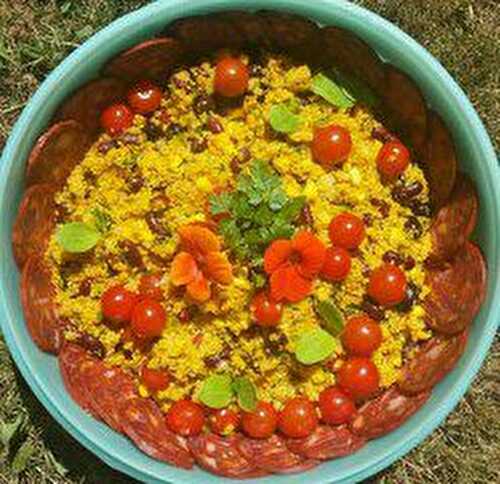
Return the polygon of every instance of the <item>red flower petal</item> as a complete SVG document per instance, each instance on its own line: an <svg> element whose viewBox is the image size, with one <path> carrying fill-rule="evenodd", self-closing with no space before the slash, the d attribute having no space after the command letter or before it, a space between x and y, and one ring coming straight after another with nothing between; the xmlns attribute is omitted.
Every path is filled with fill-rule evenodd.
<svg viewBox="0 0 500 484"><path fill-rule="evenodd" d="M181 238L182 243L186 251L192 254L196 258L205 256L207 253L215 251L220 251L220 242L216 235L210 230L205 227L198 225L189 225L178 228L178 232Z"/></svg>
<svg viewBox="0 0 500 484"><path fill-rule="evenodd" d="M296 267L291 265L284 265L271 274L270 283L271 296L276 301L286 300L290 302L298 302L302 300L310 294L312 286L312 281L301 276Z"/></svg>
<svg viewBox="0 0 500 484"><path fill-rule="evenodd" d="M207 280L201 272L199 272L196 278L192 282L187 285L187 293L194 301L202 303L210 299L211 293L209 285Z"/></svg>
<svg viewBox="0 0 500 484"><path fill-rule="evenodd" d="M288 283L288 273L289 265L283 265L275 270L272 274L270 278L270 290L271 296L275 301L279 302L285 299L285 295L286 287Z"/></svg>
<svg viewBox="0 0 500 484"><path fill-rule="evenodd" d="M173 284L177 286L188 284L194 280L199 272L196 262L192 255L186 252L181 252L176 255L172 263L170 274L170 279Z"/></svg>
<svg viewBox="0 0 500 484"><path fill-rule="evenodd" d="M271 274L275 271L282 265L288 262L288 259L292 253L292 244L290 240L279 239L272 242L268 247L265 252L264 257L264 268L267 274Z"/></svg>
<svg viewBox="0 0 500 484"><path fill-rule="evenodd" d="M205 273L207 277L221 284L229 284L232 280L232 267L226 256L220 252L210 252L206 255L205 262Z"/></svg>
<svg viewBox="0 0 500 484"><path fill-rule="evenodd" d="M311 278L316 276L322 269L326 255L326 248L322 241L308 231L305 230L298 232L292 241L292 248L300 254L300 261L297 265L301 275L306 278Z"/></svg>

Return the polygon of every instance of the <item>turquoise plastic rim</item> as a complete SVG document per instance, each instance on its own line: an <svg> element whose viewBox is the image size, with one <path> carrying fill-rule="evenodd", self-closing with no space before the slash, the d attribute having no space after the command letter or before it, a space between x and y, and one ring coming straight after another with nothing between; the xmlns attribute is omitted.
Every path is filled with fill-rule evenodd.
<svg viewBox="0 0 500 484"><path fill-rule="evenodd" d="M387 60L406 71L418 82L430 104L442 115L453 130L462 168L474 178L480 191L481 211L476 237L488 261L490 275L487 299L473 326L466 351L456 367L434 390L430 400L421 411L398 430L372 442L354 455L325 463L307 473L293 476L273 476L257 480L263 483L298 483L357 482L383 469L417 445L439 425L464 394L479 369L497 330L500 304L500 223L500 187L493 182L499 175L496 157L490 140L478 116L464 93L439 63L423 48L395 26L375 14L342 0L180 0L160 0L114 22L94 36L72 54L51 73L29 102L12 131L2 156L0 170L0 246L4 248L0 256L0 324L10 350L19 369L35 394L56 420L75 438L110 466L144 482L207 483L227 481L198 469L187 471L171 467L149 458L138 450L125 438L81 411L64 390L55 358L39 351L32 342L26 330L19 301L18 274L11 252L10 237L13 220L22 194L24 162L37 136L47 125L56 108L69 93L96 75L105 61L122 50L161 31L163 27L176 18L227 9L271 9L295 12L325 24L332 24L350 29L370 43Z"/></svg>

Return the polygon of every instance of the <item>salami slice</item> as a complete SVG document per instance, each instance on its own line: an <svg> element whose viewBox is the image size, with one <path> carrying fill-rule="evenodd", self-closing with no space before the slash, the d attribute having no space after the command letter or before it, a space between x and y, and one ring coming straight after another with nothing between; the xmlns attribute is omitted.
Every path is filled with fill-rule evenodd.
<svg viewBox="0 0 500 484"><path fill-rule="evenodd" d="M463 247L475 228L477 221L479 204L476 190L474 184L467 175L459 173L456 180L455 186L448 202L439 210L434 219L432 224L431 231L433 246L433 252L429 259L432 261L445 261L450 259Z"/></svg>
<svg viewBox="0 0 500 484"><path fill-rule="evenodd" d="M268 49L272 49L271 38L268 31L266 19L263 17L249 12L239 11L230 11L228 12L223 12L219 14L220 19L231 24L241 40L242 47L254 48L257 47Z"/></svg>
<svg viewBox="0 0 500 484"><path fill-rule="evenodd" d="M423 406L430 396L430 391L425 391L414 396L407 396L401 393L398 388L392 387L375 399L368 402L360 408L355 418L351 424L351 430L356 435L366 439L373 439L389 433L400 426Z"/></svg>
<svg viewBox="0 0 500 484"><path fill-rule="evenodd" d="M334 427L326 425L320 425L313 434L308 437L301 439L288 439L287 444L288 448L297 454L309 459L327 460L341 457L349 455L357 451L364 446L366 439L360 436L353 434L346 426Z"/></svg>
<svg viewBox="0 0 500 484"><path fill-rule="evenodd" d="M385 71L385 78L384 99L392 127L401 131L403 135L409 140L411 146L419 157L424 157L426 153L427 121L427 110L425 100L419 88L408 75L393 66L386 64Z"/></svg>
<svg viewBox="0 0 500 484"><path fill-rule="evenodd" d="M436 336L427 342L405 366L402 371L398 384L399 388L403 394L410 395L417 395L430 389L440 381L454 366L462 354L465 348L467 340L466 332L461 334L447 338L442 336Z"/></svg>
<svg viewBox="0 0 500 484"><path fill-rule="evenodd" d="M289 450L283 438L275 434L268 439L262 440L243 437L238 443L238 448L243 455L249 462L253 462L258 468L271 473L284 474L303 472L314 467L319 463L317 460L306 458L305 459Z"/></svg>
<svg viewBox="0 0 500 484"><path fill-rule="evenodd" d="M208 433L189 438L188 443L193 456L200 467L221 476L240 479L260 477L269 473L264 470L259 468L242 455L238 448L238 443L242 436L234 435L227 437L222 437L212 433Z"/></svg>
<svg viewBox="0 0 500 484"><path fill-rule="evenodd" d="M79 89L68 98L56 114L56 119L71 119L80 123L88 134L92 137L100 131L100 116L102 111L108 106L121 100L125 95L127 86L121 79L103 77L96 80L91 81Z"/></svg>
<svg viewBox="0 0 500 484"><path fill-rule="evenodd" d="M145 78L155 80L165 80L182 57L183 49L181 45L177 40L166 37L162 37L145 41L123 52L113 59L105 66L104 71L105 75L130 81L134 81Z"/></svg>
<svg viewBox="0 0 500 484"><path fill-rule="evenodd" d="M44 351L57 354L60 348L62 323L57 315L56 306L54 299L55 295L55 289L52 284L50 271L44 262L41 256L34 255L28 259L23 269L20 283L21 301L27 326L32 338L39 348Z"/></svg>
<svg viewBox="0 0 500 484"><path fill-rule="evenodd" d="M12 237L12 244L14 257L17 264L20 269L24 266L27 260L31 255L43 253L48 243L55 221L55 206L52 187L47 184L33 185L24 193L13 228Z"/></svg>
<svg viewBox="0 0 500 484"><path fill-rule="evenodd" d="M479 248L468 240L462 250L456 254L453 260L443 265L427 269L427 282L431 288L431 292L424 300L423 305L425 309L425 319L428 326L441 333L448 334L454 334L462 332L466 327L470 325L479 310L486 294L487 274L486 264Z"/></svg>
<svg viewBox="0 0 500 484"><path fill-rule="evenodd" d="M56 189L62 186L73 169L84 157L90 144L90 140L85 130L81 124L73 120L66 120L68 121L59 122L50 127L45 133L40 136L30 154L28 159L26 171L26 181L27 185L32 185L42 183L52 184Z"/></svg>
<svg viewBox="0 0 500 484"><path fill-rule="evenodd" d="M429 111L428 116L426 165L431 197L434 203L435 208L438 209L445 204L448 200L455 184L457 168L457 163L456 154L452 137L442 118L435 112Z"/></svg>

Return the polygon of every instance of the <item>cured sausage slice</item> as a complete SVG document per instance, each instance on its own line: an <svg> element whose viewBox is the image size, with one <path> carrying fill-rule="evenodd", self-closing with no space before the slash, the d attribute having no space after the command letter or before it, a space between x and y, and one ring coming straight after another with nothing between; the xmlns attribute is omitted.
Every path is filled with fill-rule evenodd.
<svg viewBox="0 0 500 484"><path fill-rule="evenodd" d="M208 433L192 437L188 440L189 447L197 463L203 468L218 475L231 478L253 478L263 476L269 473L261 469L257 468L254 464L244 457L238 449L238 441L242 438L238 435L234 435L227 437L222 437L212 433Z"/></svg>
<svg viewBox="0 0 500 484"><path fill-rule="evenodd" d="M474 184L467 175L459 173L456 180L455 186L449 200L438 212L435 216L432 224L431 231L433 246L433 252L430 257L430 261L443 261L451 259L465 244L466 240L470 237L477 223L478 209L479 204L476 190Z"/></svg>
<svg viewBox="0 0 500 484"><path fill-rule="evenodd" d="M62 186L73 169L84 157L90 144L90 140L85 130L81 124L73 120L66 120L68 121L59 122L50 127L45 133L40 136L30 154L28 159L26 171L26 179L27 185L33 185L39 183L46 183L52 185L56 189Z"/></svg>
<svg viewBox="0 0 500 484"><path fill-rule="evenodd" d="M419 157L424 157L426 153L427 119L427 109L425 100L419 88L408 75L393 66L386 64L385 71L385 79L384 98L392 126L392 127L401 131L403 135L407 137L412 147Z"/></svg>
<svg viewBox="0 0 500 484"><path fill-rule="evenodd" d="M276 434L268 439L263 440L247 438L240 439L238 443L238 448L245 458L252 462L259 468L268 472L282 474L302 472L316 466L319 461L312 459L305 459L289 450L283 438Z"/></svg>
<svg viewBox="0 0 500 484"><path fill-rule="evenodd" d="M442 118L435 112L429 111L428 116L427 139L427 153L426 158L427 172L430 190L431 199L433 200L435 208L439 208L445 204L449 198L455 184L457 168L457 163L456 154L452 137Z"/></svg>
<svg viewBox="0 0 500 484"><path fill-rule="evenodd" d="M242 47L257 47L269 49L272 48L270 35L269 34L266 21L264 17L249 12L239 11L220 12L219 18L231 24L241 40Z"/></svg>
<svg viewBox="0 0 500 484"><path fill-rule="evenodd" d="M423 406L430 396L430 391L425 391L414 396L407 396L401 393L398 388L392 387L375 399L368 402L360 408L355 418L351 424L351 430L356 435L368 439L373 439L389 433L400 426Z"/></svg>
<svg viewBox="0 0 500 484"><path fill-rule="evenodd" d="M462 250L456 254L453 260L441 266L427 269L427 282L431 288L430 294L424 299L425 319L427 324L436 331L445 334L455 334L463 331L473 320L479 310L486 294L487 274L486 264L479 248L468 240Z"/></svg>
<svg viewBox="0 0 500 484"><path fill-rule="evenodd" d="M16 262L19 268L23 267L29 257L34 254L43 253L48 243L55 221L55 206L52 187L49 184L33 185L24 193L13 228L12 237L13 254Z"/></svg>
<svg viewBox="0 0 500 484"><path fill-rule="evenodd" d="M177 40L170 38L164 37L145 41L123 52L109 62L104 69L104 74L110 76L131 81L142 79L165 80L182 57L183 52L183 48Z"/></svg>
<svg viewBox="0 0 500 484"><path fill-rule="evenodd" d="M319 425L314 433L307 437L302 439L287 439L287 447L294 452L304 457L311 459L326 460L346 456L355 452L364 446L366 439L360 436L353 434L346 426L334 427L326 425Z"/></svg>
<svg viewBox="0 0 500 484"><path fill-rule="evenodd" d="M322 29L321 33L322 37L321 56L328 61L328 67L332 67L332 63L337 65L348 73L367 83L369 87L379 94L383 92L384 82L384 63L372 48L362 40L350 32L338 27L329 26Z"/></svg>
<svg viewBox="0 0 500 484"><path fill-rule="evenodd" d="M80 123L88 134L92 137L100 131L100 116L102 111L108 106L121 100L126 95L126 84L120 79L109 77L103 77L98 79L91 81L79 89L68 98L56 114L56 119L71 119Z"/></svg>
<svg viewBox="0 0 500 484"><path fill-rule="evenodd" d="M427 342L405 366L402 371L398 384L399 388L403 394L412 395L417 395L430 389L440 381L454 366L462 354L465 348L467 340L467 335L465 332L458 335L447 338L440 336L436 336Z"/></svg>
<svg viewBox="0 0 500 484"><path fill-rule="evenodd" d="M20 293L21 291L21 301L28 330L32 338L39 348L44 351L58 354L62 340L61 331L62 324L57 314L54 298L56 293L51 280L51 273L41 257L34 255L28 259L22 271Z"/></svg>

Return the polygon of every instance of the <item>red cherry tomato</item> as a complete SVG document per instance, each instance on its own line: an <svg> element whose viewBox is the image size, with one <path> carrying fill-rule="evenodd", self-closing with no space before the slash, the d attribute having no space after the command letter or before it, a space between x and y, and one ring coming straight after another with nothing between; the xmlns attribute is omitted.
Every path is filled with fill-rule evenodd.
<svg viewBox="0 0 500 484"><path fill-rule="evenodd" d="M143 383L150 391L155 392L161 391L166 389L169 385L170 381L170 376L168 372L161 370L152 369L144 366L141 372L141 378Z"/></svg>
<svg viewBox="0 0 500 484"><path fill-rule="evenodd" d="M230 98L242 96L247 91L249 80L249 75L248 68L240 59L229 57L225 57L218 61L215 70L214 87L214 91L221 96Z"/></svg>
<svg viewBox="0 0 500 484"><path fill-rule="evenodd" d="M397 141L391 141L384 144L377 157L377 167L380 173L387 178L391 179L396 178L404 172L410 163L410 154L407 148L401 143Z"/></svg>
<svg viewBox="0 0 500 484"><path fill-rule="evenodd" d="M326 127L316 129L314 135L311 147L313 158L319 163L326 167L330 167L342 164L348 157L352 148L352 141L349 131L340 126L332 124Z"/></svg>
<svg viewBox="0 0 500 484"><path fill-rule="evenodd" d="M318 402L322 419L325 423L333 425L340 425L350 422L356 411L355 405L352 399L338 387L333 386L323 390L319 396L319 400Z"/></svg>
<svg viewBox="0 0 500 484"><path fill-rule="evenodd" d="M223 436L228 435L238 429L240 422L240 415L235 411L225 408L223 409L215 410L209 417L210 426L213 431L218 434Z"/></svg>
<svg viewBox="0 0 500 484"><path fill-rule="evenodd" d="M329 226L329 236L331 241L334 246L341 247L348 250L356 249L362 242L365 236L365 228L364 223L361 218L351 213L343 212L332 219Z"/></svg>
<svg viewBox="0 0 500 484"><path fill-rule="evenodd" d="M111 322L121 324L129 322L131 318L132 311L137 302L137 296L133 293L122 286L115 286L106 290L101 297L101 305L103 316Z"/></svg>
<svg viewBox="0 0 500 484"><path fill-rule="evenodd" d="M380 345L382 341L382 332L379 325L373 320L367 316L363 315L355 316L349 318L344 327L342 334L342 342L345 349L351 354L359 356L370 356Z"/></svg>
<svg viewBox="0 0 500 484"><path fill-rule="evenodd" d="M272 405L267 402L261 401L257 403L257 408L252 412L243 412L241 424L244 432L249 436L253 438L268 438L275 432L278 420L278 414Z"/></svg>
<svg viewBox="0 0 500 484"><path fill-rule="evenodd" d="M167 413L166 420L168 427L175 433L185 436L191 436L199 434L202 430L205 422L205 415L202 407L196 403L190 400L179 400L173 404Z"/></svg>
<svg viewBox="0 0 500 484"><path fill-rule="evenodd" d="M297 397L288 401L279 416L279 428L283 434L289 437L296 438L301 438L309 436L316 428L318 424L318 419L315 407L311 401L304 397Z"/></svg>
<svg viewBox="0 0 500 484"><path fill-rule="evenodd" d="M341 247L331 247L327 249L325 261L321 271L321 275L328 280L337 282L345 279L349 273L351 268L351 258L349 252Z"/></svg>
<svg viewBox="0 0 500 484"><path fill-rule="evenodd" d="M133 121L133 113L125 104L116 104L108 107L102 112L100 120L102 126L110 136L116 136L122 133L132 125Z"/></svg>
<svg viewBox="0 0 500 484"><path fill-rule="evenodd" d="M379 389L379 373L374 363L369 358L353 358L346 361L340 369L337 375L337 381L339 386L356 400L361 399L366 399Z"/></svg>
<svg viewBox="0 0 500 484"><path fill-rule="evenodd" d="M261 291L254 296L251 303L251 310L256 323L261 326L276 326L281 318L283 308L281 304L274 301L270 297L265 291Z"/></svg>
<svg viewBox="0 0 500 484"><path fill-rule="evenodd" d="M382 306L387 307L392 307L402 302L405 298L407 283L405 274L400 268L395 265L385 263L371 273L369 281L368 294L372 299Z"/></svg>
<svg viewBox="0 0 500 484"><path fill-rule="evenodd" d="M137 83L128 93L127 98L129 104L134 111L141 114L147 114L153 112L160 107L162 96L161 90L158 86L147 80L144 80Z"/></svg>
<svg viewBox="0 0 500 484"><path fill-rule="evenodd" d="M160 336L165 326L166 320L166 313L162 306L159 302L149 298L145 298L138 303L134 308L132 312L131 326L135 334L141 338L146 339L154 338Z"/></svg>
<svg viewBox="0 0 500 484"><path fill-rule="evenodd" d="M139 293L144 296L150 297L150 298L155 300L160 301L164 300L164 294L161 285L163 281L163 274L159 273L150 273L142 276L139 282Z"/></svg>

